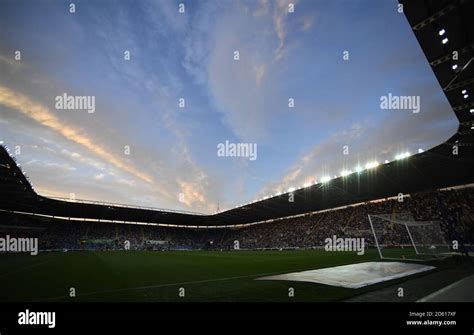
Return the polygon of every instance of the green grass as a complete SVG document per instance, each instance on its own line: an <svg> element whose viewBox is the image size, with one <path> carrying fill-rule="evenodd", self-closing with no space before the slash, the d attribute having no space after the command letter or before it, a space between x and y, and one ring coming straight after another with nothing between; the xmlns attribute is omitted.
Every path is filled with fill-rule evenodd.
<svg viewBox="0 0 474 335"><path fill-rule="evenodd" d="M157 302L205 301L255 301L262 302L309 301L314 302L343 300L352 296L393 284L389 282L355 290L310 283L277 281L257 281L253 279L266 275L286 273L377 260L379 256L375 250L369 250L361 257L352 252L296 251L276 251L254 252L250 251L218 252L192 251L160 252L138 252L134 251L42 253L36 256L21 254L0 255L0 301L134 301ZM441 269L451 266L452 261L446 260L436 265ZM288 287L294 287L296 297L288 298ZM76 289L76 298L69 298L69 290L72 286ZM177 292L182 286L185 290L185 298L180 298Z"/></svg>

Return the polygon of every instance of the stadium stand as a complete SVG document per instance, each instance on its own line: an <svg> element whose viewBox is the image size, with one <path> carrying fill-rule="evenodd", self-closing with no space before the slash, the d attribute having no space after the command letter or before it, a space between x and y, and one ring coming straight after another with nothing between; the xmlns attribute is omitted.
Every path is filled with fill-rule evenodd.
<svg viewBox="0 0 474 335"><path fill-rule="evenodd" d="M5 233L23 234L38 237L41 249L94 250L112 250L123 249L125 241L129 241L132 250L146 250L209 249L216 250L226 250L233 249L234 241L239 241L240 249L285 249L314 248L324 246L324 240L331 236L346 237L363 236L370 247L375 245L368 223L367 214L410 212L415 220L441 220L442 228L447 238L459 240L467 244L472 244L474 240L474 186L469 187L413 194L401 202L397 199L387 199L306 215L281 219L240 228L200 229L152 226L148 225L74 221L4 212L0 214L4 223L0 228ZM396 245L396 239L389 242Z"/></svg>

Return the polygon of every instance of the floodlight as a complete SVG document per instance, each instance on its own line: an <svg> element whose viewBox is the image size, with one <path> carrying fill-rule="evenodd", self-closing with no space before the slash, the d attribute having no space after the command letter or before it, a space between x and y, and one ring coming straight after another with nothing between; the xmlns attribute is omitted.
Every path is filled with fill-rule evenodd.
<svg viewBox="0 0 474 335"><path fill-rule="evenodd" d="M330 181L331 178L327 176L321 178L321 183L325 183Z"/></svg>
<svg viewBox="0 0 474 335"><path fill-rule="evenodd" d="M341 176L344 177L351 174L353 172L350 170L344 170L342 171L341 172Z"/></svg>
<svg viewBox="0 0 474 335"><path fill-rule="evenodd" d="M376 161L372 162L370 162L365 165L366 170L367 169L371 169L376 167L380 164Z"/></svg>
<svg viewBox="0 0 474 335"><path fill-rule="evenodd" d="M406 158L410 156L410 153L409 152L405 152L405 153L400 154L395 157L396 160L400 160Z"/></svg>

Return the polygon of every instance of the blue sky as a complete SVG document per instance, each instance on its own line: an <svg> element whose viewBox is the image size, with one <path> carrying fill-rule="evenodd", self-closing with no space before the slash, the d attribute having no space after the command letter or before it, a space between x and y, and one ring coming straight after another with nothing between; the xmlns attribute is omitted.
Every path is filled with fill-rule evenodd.
<svg viewBox="0 0 474 335"><path fill-rule="evenodd" d="M69 1L21 1L2 0L0 4L0 139L11 148L20 147L17 157L38 192L45 195L67 197L73 192L77 198L207 212L228 208L310 182L372 160L391 160L400 152L427 149L443 141L456 131L457 122L403 14L398 13L397 1L288 1L284 0L236 1L75 1L76 13L69 13ZM71 95L94 95L96 100L96 113L55 109L55 97L65 92ZM422 110L417 115L408 110L380 110L380 97L388 94L420 96ZM217 145L227 140L234 143L257 143L258 157L254 162L246 158L217 156ZM185 98L186 108L178 108L179 98ZM288 108L288 98L295 98L295 108ZM178 5L185 3L185 14L178 13ZM288 13L288 3L295 4L295 13ZM123 60L126 49L130 51L131 60ZM21 51L21 61L13 58L17 50ZM240 54L240 61L233 60L236 49ZM124 146L130 146L130 155L124 155ZM347 49L350 60L342 59ZM350 154L342 154L346 144Z"/></svg>

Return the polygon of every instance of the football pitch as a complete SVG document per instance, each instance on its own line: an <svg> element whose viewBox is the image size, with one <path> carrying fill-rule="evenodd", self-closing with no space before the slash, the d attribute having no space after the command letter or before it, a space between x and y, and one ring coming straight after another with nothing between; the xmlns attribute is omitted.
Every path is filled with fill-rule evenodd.
<svg viewBox="0 0 474 335"><path fill-rule="evenodd" d="M312 283L281 281L259 281L255 279L260 277L379 260L377 250L370 249L363 255L358 255L354 252L326 252L322 250L280 251L170 251L162 252L140 251L68 252L47 252L33 256L22 254L8 254L0 255L0 302L17 301L26 302L33 301L70 302L79 301L102 302L281 302L301 301L312 302L342 301L351 297L397 284L404 281L429 275L433 273L466 266L458 256L447 259L422 263L437 266L436 270L402 279L394 280L358 289L351 289ZM457 280L460 274L453 275L452 281ZM391 253L395 256L402 250L395 250ZM290 288L293 288L294 296L289 296Z"/></svg>

